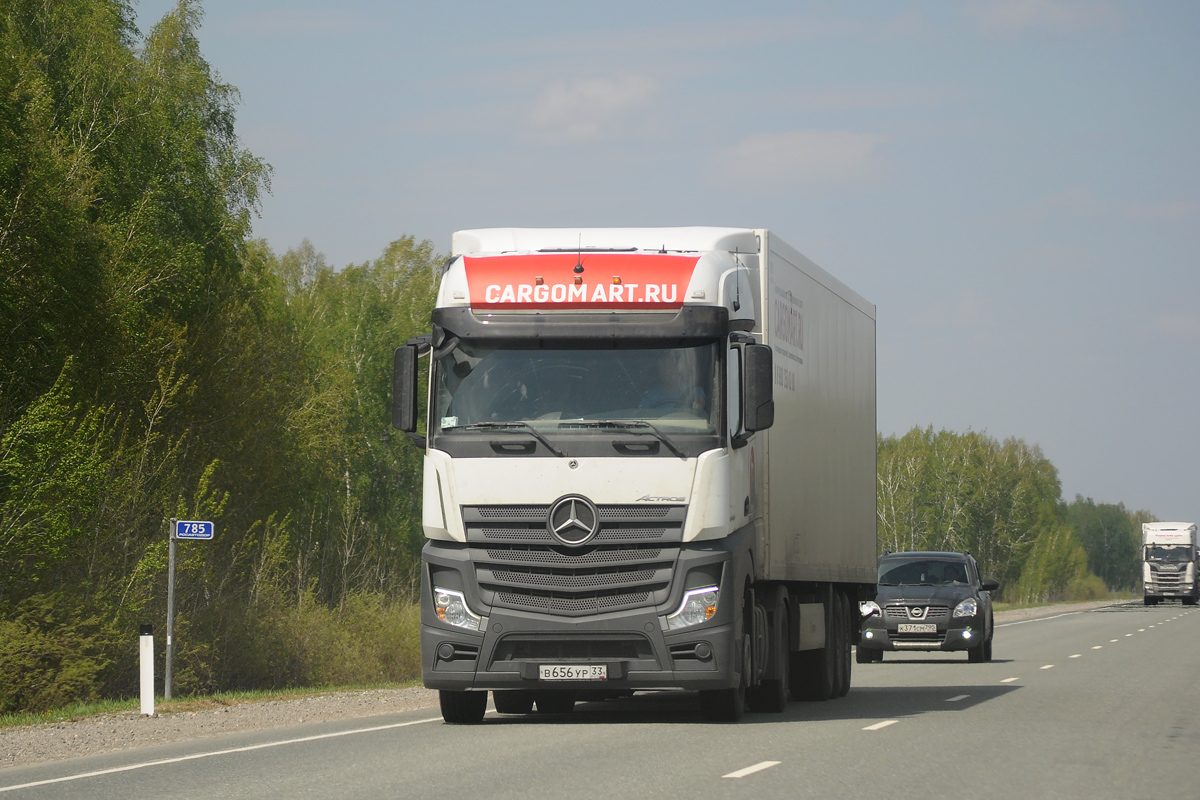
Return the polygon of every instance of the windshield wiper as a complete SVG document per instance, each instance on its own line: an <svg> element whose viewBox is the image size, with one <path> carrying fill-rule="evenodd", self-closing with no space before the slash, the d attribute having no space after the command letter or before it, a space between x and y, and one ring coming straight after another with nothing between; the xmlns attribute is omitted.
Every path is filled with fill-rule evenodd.
<svg viewBox="0 0 1200 800"><path fill-rule="evenodd" d="M591 427L612 427L624 430L629 430L636 434L642 432L636 428L648 428L651 435L656 437L674 454L682 459L687 459L687 454L677 447L675 443L653 424L644 420L590 420L581 422L572 421L571 425L581 425Z"/></svg>
<svg viewBox="0 0 1200 800"><path fill-rule="evenodd" d="M490 422L486 421L468 424L464 426L457 426L448 430L507 430L515 432L519 430L527 431L546 447L550 452L558 457L565 457L564 453L551 444L548 440L532 426L525 422L519 421Z"/></svg>

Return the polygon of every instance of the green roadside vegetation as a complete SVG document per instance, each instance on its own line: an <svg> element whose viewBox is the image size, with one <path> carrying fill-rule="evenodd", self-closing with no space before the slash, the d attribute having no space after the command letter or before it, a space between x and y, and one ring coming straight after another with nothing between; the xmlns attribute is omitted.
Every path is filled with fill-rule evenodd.
<svg viewBox="0 0 1200 800"><path fill-rule="evenodd" d="M146 33L138 30L126 0L0 0L0 715L26 720L92 707L128 708L138 694L138 630L142 623L154 624L161 692L169 518L213 520L217 536L211 541L179 543L173 695L224 698L313 687L404 685L420 676L417 596L421 545L421 453L388 425L393 348L427 330L443 261L429 242L401 235L370 262L333 267L308 241L280 255L252 235L251 225L272 168L242 147L236 133L237 90L223 81L200 54L200 3L184 0ZM970 549L989 576L1003 580L1002 599L1021 603L1093 598L1137 583L1136 523L1152 516L1080 498L1064 503L1056 470L1033 444L968 433L916 429L879 440L879 542L890 549Z"/></svg>

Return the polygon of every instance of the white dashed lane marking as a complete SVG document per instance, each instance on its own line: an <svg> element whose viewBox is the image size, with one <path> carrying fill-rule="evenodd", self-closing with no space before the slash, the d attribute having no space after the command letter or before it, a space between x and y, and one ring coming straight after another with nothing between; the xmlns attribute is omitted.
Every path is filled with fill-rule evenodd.
<svg viewBox="0 0 1200 800"><path fill-rule="evenodd" d="M1016 681L1020 679L1017 677L1012 677L1001 680L1000 683L1011 683Z"/></svg>
<svg viewBox="0 0 1200 800"><path fill-rule="evenodd" d="M776 766L782 762L777 761L764 761L751 766L723 775L722 778L733 779L737 779Z"/></svg>
<svg viewBox="0 0 1200 800"><path fill-rule="evenodd" d="M962 695L955 696L947 699L946 702L956 702L966 699L971 695L964 694Z"/></svg>
<svg viewBox="0 0 1200 800"><path fill-rule="evenodd" d="M894 724L898 722L898 720L886 720L863 728L864 731L876 731Z"/></svg>
<svg viewBox="0 0 1200 800"><path fill-rule="evenodd" d="M1073 659L1081 657L1081 654L1072 654L1069 658Z"/></svg>
<svg viewBox="0 0 1200 800"><path fill-rule="evenodd" d="M1048 664L1041 667L1039 668L1042 670L1047 670L1052 668L1056 665L1052 664Z"/></svg>
<svg viewBox="0 0 1200 800"><path fill-rule="evenodd" d="M1094 646L1090 649L1097 650L1102 649L1103 646L1101 645L1097 645L1095 646Z"/></svg>

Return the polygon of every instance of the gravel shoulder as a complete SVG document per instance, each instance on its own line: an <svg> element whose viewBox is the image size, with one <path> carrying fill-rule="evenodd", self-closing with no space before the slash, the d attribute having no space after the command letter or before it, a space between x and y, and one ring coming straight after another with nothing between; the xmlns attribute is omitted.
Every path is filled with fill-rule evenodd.
<svg viewBox="0 0 1200 800"><path fill-rule="evenodd" d="M404 689L339 692L290 700L247 702L210 709L161 713L151 718L143 718L136 710L87 718L0 729L0 769L231 733L293 726L305 723L355 719L427 708L437 708L437 692L419 687ZM1112 600L1008 610L995 613L996 624L1034 619L1087 610L1129 602Z"/></svg>

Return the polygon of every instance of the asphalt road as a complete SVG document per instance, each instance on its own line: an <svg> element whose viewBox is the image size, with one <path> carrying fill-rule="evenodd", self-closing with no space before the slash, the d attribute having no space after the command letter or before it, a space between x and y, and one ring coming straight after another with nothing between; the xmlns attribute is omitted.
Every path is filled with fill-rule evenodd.
<svg viewBox="0 0 1200 800"><path fill-rule="evenodd" d="M747 715L739 725L702 723L689 696L678 694L640 695L627 700L580 704L570 716L505 717L490 711L481 726L448 726L429 711L237 735L0 771L0 798L387 798L880 797L1190 798L1200 796L1200 613L1176 604L1149 608L1133 604L998 626L992 663L968 664L965 655L888 654L883 664L855 665L853 687L847 698L823 703L795 703L782 715Z"/></svg>

